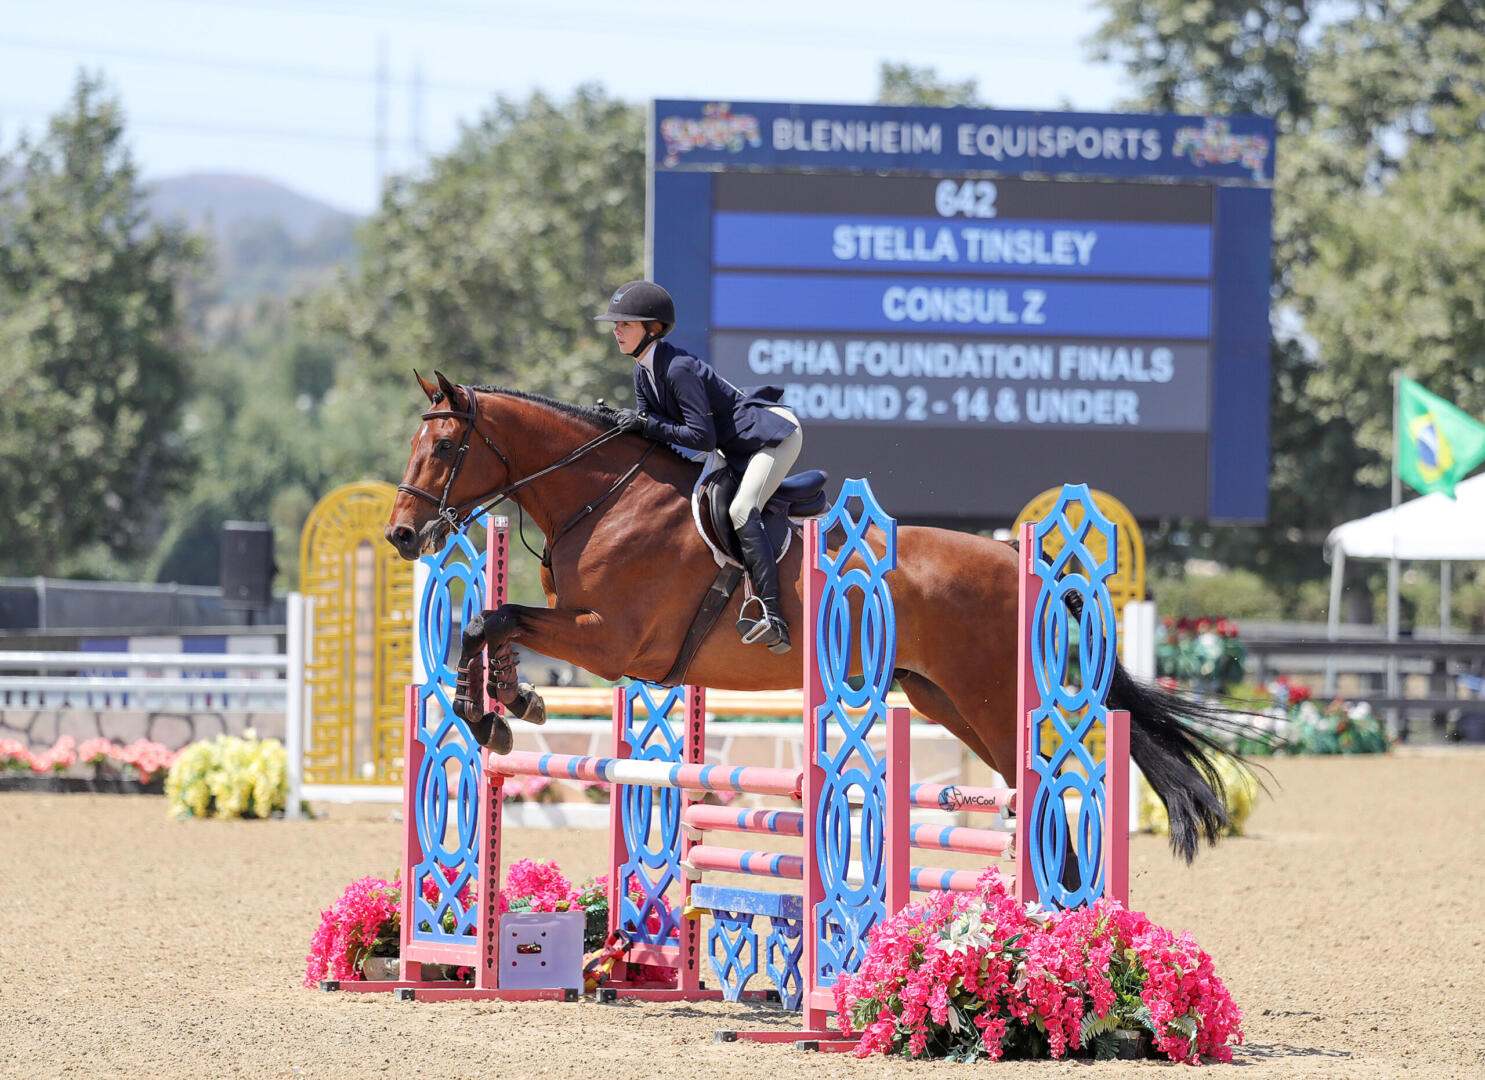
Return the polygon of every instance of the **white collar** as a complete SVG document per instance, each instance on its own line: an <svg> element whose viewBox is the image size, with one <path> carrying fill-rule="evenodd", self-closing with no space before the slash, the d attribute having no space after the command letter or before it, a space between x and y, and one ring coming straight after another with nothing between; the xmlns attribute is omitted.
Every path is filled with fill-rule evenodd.
<svg viewBox="0 0 1485 1080"><path fill-rule="evenodd" d="M651 343L640 357L635 361L645 368L653 374L653 361L658 341Z"/></svg>

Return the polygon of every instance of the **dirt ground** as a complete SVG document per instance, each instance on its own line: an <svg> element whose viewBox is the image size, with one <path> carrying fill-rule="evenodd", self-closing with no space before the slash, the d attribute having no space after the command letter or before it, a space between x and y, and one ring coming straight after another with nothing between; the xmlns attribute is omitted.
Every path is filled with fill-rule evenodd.
<svg viewBox="0 0 1485 1080"><path fill-rule="evenodd" d="M317 916L354 877L393 874L400 860L401 829L384 808L327 806L325 819L302 822L173 822L158 796L0 794L0 971L0 1077L359 1077L363 1076L635 1078L710 1073L733 1080L992 1073L998 1076L1133 1075L1185 1068L1161 1063L1023 1063L965 1066L801 1053L789 1045L715 1044L714 1028L789 1025L795 1016L743 1005L397 1003L382 995L330 994L299 988ZM1466 749L1366 758L1281 760L1272 764L1274 795L1257 808L1248 835L1204 853L1191 869L1172 861L1160 838L1132 840L1132 904L1167 926L1189 930L1210 953L1247 1018L1237 1061L1244 1078L1485 1078L1485 832L1478 798L1485 789L1485 756ZM606 830L507 833L509 857L557 857L574 880L603 870Z"/></svg>

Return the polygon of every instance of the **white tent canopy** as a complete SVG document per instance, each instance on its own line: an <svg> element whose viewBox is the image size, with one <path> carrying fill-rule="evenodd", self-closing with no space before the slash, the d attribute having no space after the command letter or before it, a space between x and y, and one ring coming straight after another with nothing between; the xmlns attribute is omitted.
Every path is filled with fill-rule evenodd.
<svg viewBox="0 0 1485 1080"><path fill-rule="evenodd" d="M1338 638L1344 565L1347 558L1441 561L1441 633L1448 634L1451 585L1450 564L1454 561L1485 560L1485 472L1457 483L1454 500L1437 493L1422 496L1389 509L1337 526L1328 536L1324 546L1332 562L1328 634L1330 641ZM1388 696L1397 696L1396 659L1388 661ZM1336 671L1333 658L1327 665L1325 689L1328 696L1335 693ZM1395 603L1389 602L1389 639L1396 639ZM1395 588L1395 575L1389 575L1390 587Z"/></svg>
<svg viewBox="0 0 1485 1080"><path fill-rule="evenodd" d="M1338 565L1345 558L1462 561L1485 560L1485 473L1462 480L1457 486L1455 500L1438 493L1422 496L1390 509L1337 526L1327 537L1325 548Z"/></svg>

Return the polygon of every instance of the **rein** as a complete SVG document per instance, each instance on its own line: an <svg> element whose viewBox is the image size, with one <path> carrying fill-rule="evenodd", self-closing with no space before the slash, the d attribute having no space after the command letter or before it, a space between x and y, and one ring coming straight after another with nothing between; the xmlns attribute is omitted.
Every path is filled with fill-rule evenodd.
<svg viewBox="0 0 1485 1080"><path fill-rule="evenodd" d="M473 521L537 480L570 464L624 433L617 428L604 432L572 451L556 462L522 479L479 496L455 507L449 504L449 495L465 461L472 435L478 434L485 444L502 461L508 477L513 471L508 458L477 426L477 410L476 393L473 387L463 386L468 402L468 410L461 411L450 408L434 409L422 414L421 420L452 419L464 421L465 427L452 467L439 497L407 482L398 483L397 490L412 495L437 507L437 514L453 530L462 531ZM651 443L635 464L605 493L588 504L564 524L547 543L541 559L543 565L550 568L550 551L558 540L632 478L654 450L655 444Z"/></svg>

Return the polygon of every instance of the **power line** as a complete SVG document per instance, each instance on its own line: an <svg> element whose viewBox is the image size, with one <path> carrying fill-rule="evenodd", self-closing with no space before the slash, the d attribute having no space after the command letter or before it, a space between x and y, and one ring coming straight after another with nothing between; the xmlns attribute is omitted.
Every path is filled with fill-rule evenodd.
<svg viewBox="0 0 1485 1080"><path fill-rule="evenodd" d="M870 28L859 26L759 26L756 21L723 20L667 15L640 25L614 18L611 7L594 7L570 11L533 12L528 9L496 9L421 2L414 8L390 10L362 4L352 9L320 0L170 0L250 11L270 10L292 14L313 14L362 19L378 18L431 25L572 32L578 23L599 28L605 36L644 39L683 39L714 45L719 40L760 42L776 48L783 44L795 43L812 47L847 44L870 47L879 53L898 51L905 47L931 49L936 53L973 57L987 63L986 49L999 49L1002 63L1007 58L1047 61L1069 59L1067 51L1039 51L1035 48L1046 40L1012 39L995 35L993 20L974 17L934 34L909 34L897 27Z"/></svg>
<svg viewBox="0 0 1485 1080"><path fill-rule="evenodd" d="M256 138L283 141L308 141L349 145L375 149L378 141L375 135L278 127L247 126L198 121L184 118L137 116L126 111L125 116L128 127L176 131L200 135ZM59 109L31 105L0 102L0 115L7 114L51 118ZM412 146L411 140L389 137L386 142L406 150Z"/></svg>
<svg viewBox="0 0 1485 1080"><path fill-rule="evenodd" d="M323 68L261 62L221 56L206 56L127 48L82 42L29 38L0 33L0 45L33 50L93 55L214 70L232 70L246 73L340 83L366 87L378 81L375 74ZM450 92L491 95L497 92L496 87L470 83L422 80L419 88ZM403 80L392 79L391 83L413 85L416 76Z"/></svg>

